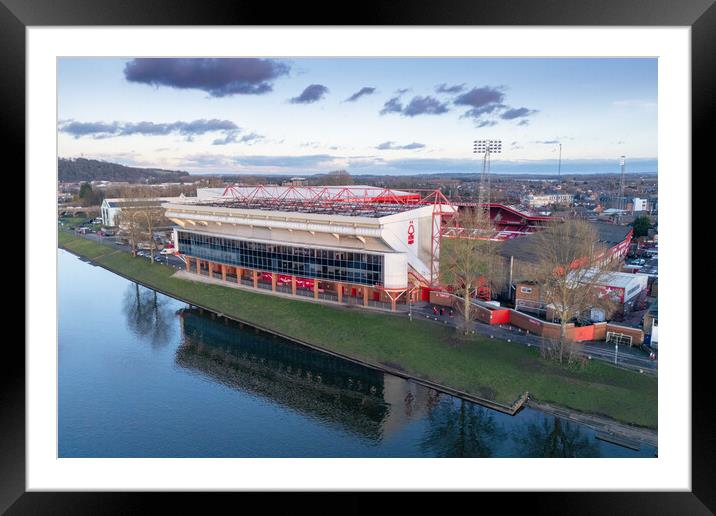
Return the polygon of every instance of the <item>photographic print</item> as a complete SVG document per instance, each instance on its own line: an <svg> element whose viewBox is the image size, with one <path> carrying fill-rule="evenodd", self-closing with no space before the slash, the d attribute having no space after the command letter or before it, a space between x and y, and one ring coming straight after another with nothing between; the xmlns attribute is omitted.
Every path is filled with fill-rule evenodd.
<svg viewBox="0 0 716 516"><path fill-rule="evenodd" d="M58 458L312 458L316 457L535 458L658 458L658 252L659 248L658 59L654 57L287 57L57 57Z"/></svg>

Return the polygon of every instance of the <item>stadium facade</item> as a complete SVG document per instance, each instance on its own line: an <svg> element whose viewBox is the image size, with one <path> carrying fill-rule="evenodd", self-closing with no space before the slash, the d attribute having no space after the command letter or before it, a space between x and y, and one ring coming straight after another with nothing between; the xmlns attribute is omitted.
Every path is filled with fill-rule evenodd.
<svg viewBox="0 0 716 516"><path fill-rule="evenodd" d="M374 305L396 310L397 305L427 297L439 274L439 248L442 217L454 213L454 208L436 192L426 197L410 192L363 186L310 187L278 186L234 186L224 189L198 189L197 198L167 203L165 216L176 224L174 239L177 250L184 258L188 272L256 288L270 289L275 292L367 306Z"/></svg>

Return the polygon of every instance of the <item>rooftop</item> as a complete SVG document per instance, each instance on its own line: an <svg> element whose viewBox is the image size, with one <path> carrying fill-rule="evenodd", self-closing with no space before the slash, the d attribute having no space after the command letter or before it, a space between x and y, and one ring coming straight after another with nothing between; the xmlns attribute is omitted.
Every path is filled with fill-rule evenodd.
<svg viewBox="0 0 716 516"><path fill-rule="evenodd" d="M269 199L240 200L228 198L216 198L218 199L192 202L191 206L207 206L224 208L301 213L378 218L401 213L426 206L418 203L404 204L381 202L317 201L286 199L281 200Z"/></svg>
<svg viewBox="0 0 716 516"><path fill-rule="evenodd" d="M504 241L501 247L500 254L507 257L512 256L519 260L535 263L539 260L534 251L533 239L535 238L534 233L519 238L515 238ZM604 222L591 222L597 231L599 241L607 246L612 247L624 241L632 228L627 226L623 226Z"/></svg>
<svg viewBox="0 0 716 516"><path fill-rule="evenodd" d="M112 208L134 207L151 206L159 206L165 202L164 200L156 198L146 198L142 199L105 199L108 206Z"/></svg>
<svg viewBox="0 0 716 516"><path fill-rule="evenodd" d="M614 271L605 273L599 280L597 283L601 285L620 288L628 288L633 282L642 282L643 275L635 273L618 272Z"/></svg>
<svg viewBox="0 0 716 516"><path fill-rule="evenodd" d="M197 190L198 199L192 202L188 200L184 203L194 206L206 206L235 209L271 211L378 218L405 212L431 204L423 201L423 196L419 193L362 185L338 186L289 186L267 185L234 185L223 189L214 188Z"/></svg>
<svg viewBox="0 0 716 516"><path fill-rule="evenodd" d="M418 200L422 197L419 193L365 185L334 185L312 186L276 185L245 185L237 184L222 188L201 188L202 191L217 197L223 197L245 199L265 198L269 199L322 200L350 199L363 200L389 200L393 202L404 201L412 199Z"/></svg>

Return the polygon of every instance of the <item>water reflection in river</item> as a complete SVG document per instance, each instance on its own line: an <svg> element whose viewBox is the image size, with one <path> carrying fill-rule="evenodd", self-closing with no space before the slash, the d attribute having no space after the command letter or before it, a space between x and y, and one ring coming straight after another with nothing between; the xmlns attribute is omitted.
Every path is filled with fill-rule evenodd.
<svg viewBox="0 0 716 516"><path fill-rule="evenodd" d="M513 418L405 380L328 355L188 307L182 303L135 284L60 251L59 450L61 457L459 457L556 457L653 456L653 450L646 447L637 452L596 440L591 429L526 408Z"/></svg>

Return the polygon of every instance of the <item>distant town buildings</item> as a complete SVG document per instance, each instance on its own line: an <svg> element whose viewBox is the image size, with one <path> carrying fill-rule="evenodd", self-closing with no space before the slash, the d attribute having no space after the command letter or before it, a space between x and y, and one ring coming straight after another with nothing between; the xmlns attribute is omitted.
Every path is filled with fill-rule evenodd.
<svg viewBox="0 0 716 516"><path fill-rule="evenodd" d="M281 186L303 186L306 182L306 178L302 177L293 177L288 180L283 182Z"/></svg>
<svg viewBox="0 0 716 516"><path fill-rule="evenodd" d="M551 194L528 195L522 198L522 202L527 206L531 208L539 208L554 205L571 205L574 201L574 195L567 193L549 193Z"/></svg>

